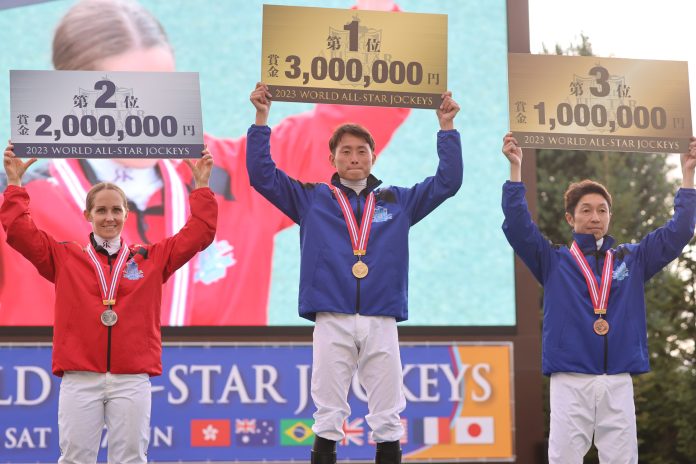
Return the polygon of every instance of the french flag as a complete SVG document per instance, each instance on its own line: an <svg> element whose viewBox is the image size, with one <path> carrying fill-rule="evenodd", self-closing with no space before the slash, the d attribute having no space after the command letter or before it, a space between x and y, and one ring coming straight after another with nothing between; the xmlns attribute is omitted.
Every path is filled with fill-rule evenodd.
<svg viewBox="0 0 696 464"><path fill-rule="evenodd" d="M412 424L414 442L418 443L422 443L430 445L439 444L446 444L451 443L452 439L451 420L446 417L426 417L421 420L417 419L412 420Z"/></svg>

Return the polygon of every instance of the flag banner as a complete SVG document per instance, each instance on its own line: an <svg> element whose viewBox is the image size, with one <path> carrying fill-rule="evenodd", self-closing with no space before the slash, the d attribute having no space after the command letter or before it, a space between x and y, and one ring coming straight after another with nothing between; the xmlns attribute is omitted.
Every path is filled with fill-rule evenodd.
<svg viewBox="0 0 696 464"><path fill-rule="evenodd" d="M191 421L190 439L191 447L228 447L231 445L230 430L230 421L225 419L221 420L209 419L195 419Z"/></svg>
<svg viewBox="0 0 696 464"><path fill-rule="evenodd" d="M165 344L163 351L163 375L152 378L151 431L148 458L154 462L288 462L307 461L315 436L312 430L314 407L310 395L312 348L308 343L280 344ZM406 406L401 418L405 433L401 440L404 462L460 462L513 461L512 343L508 342L401 344ZM0 464L43 463L56 462L59 456L57 415L60 378L51 375L51 345L28 344L0 344ZM375 446L367 419L367 396L356 376L349 391L350 415L343 424L344 439L338 441L338 461L373 462ZM106 462L107 431L101 441L99 461Z"/></svg>

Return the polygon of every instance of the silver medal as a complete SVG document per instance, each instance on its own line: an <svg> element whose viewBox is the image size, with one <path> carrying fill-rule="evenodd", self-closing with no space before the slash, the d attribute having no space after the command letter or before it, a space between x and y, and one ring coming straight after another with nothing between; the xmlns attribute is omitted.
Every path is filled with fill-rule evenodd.
<svg viewBox="0 0 696 464"><path fill-rule="evenodd" d="M115 325L118 319L116 312L110 309L106 309L108 310L103 311L101 315L101 320L102 324L108 327Z"/></svg>

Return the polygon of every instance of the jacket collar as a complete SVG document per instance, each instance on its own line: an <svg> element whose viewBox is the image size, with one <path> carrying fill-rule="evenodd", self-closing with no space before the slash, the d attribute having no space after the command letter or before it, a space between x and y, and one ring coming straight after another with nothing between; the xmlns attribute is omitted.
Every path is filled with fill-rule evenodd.
<svg viewBox="0 0 696 464"><path fill-rule="evenodd" d="M119 252L111 253L96 241L96 240L92 231L89 236L90 241L96 252L108 257L116 256ZM129 259L132 253L129 249ZM123 239L121 239L121 244L123 247Z"/></svg>
<svg viewBox="0 0 696 464"><path fill-rule="evenodd" d="M361 195L365 196L382 184L382 181L378 179L374 176L370 174L367 179L367 185L365 189L361 192ZM340 183L340 178L338 173L333 173L331 180L331 184L341 189L345 194L355 193L353 190L345 186Z"/></svg>
<svg viewBox="0 0 696 464"><path fill-rule="evenodd" d="M596 240L593 234L585 234L577 233L573 232L573 238L580 248L583 254L593 253L596 251L607 252L605 251L611 248L615 241L613 237L609 235L604 235L604 240L599 250L597 250L596 245Z"/></svg>

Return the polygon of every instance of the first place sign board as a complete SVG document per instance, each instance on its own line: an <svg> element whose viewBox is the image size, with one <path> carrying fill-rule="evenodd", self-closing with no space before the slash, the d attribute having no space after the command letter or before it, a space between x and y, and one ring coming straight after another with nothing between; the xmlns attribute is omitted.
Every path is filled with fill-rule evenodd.
<svg viewBox="0 0 696 464"><path fill-rule="evenodd" d="M602 151L660 153L679 153L687 151L692 130L687 62L572 56L509 54L509 97L511 130L521 147Z"/></svg>
<svg viewBox="0 0 696 464"><path fill-rule="evenodd" d="M264 5L261 71L261 81L269 85L273 100L281 101L420 108L437 108L441 102L440 96L447 90L447 19L446 15Z"/></svg>
<svg viewBox="0 0 696 464"><path fill-rule="evenodd" d="M10 71L11 109L11 137L15 152L19 157L59 158L199 158L203 149L203 134L198 73L167 73L76 71Z"/></svg>

